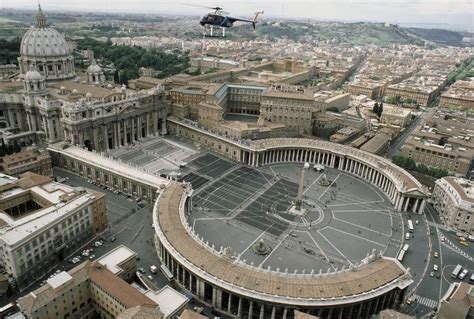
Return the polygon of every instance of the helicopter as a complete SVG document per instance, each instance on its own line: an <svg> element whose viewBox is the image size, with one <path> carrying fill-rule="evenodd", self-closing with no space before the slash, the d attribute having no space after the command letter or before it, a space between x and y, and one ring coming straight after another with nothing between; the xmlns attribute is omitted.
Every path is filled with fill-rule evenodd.
<svg viewBox="0 0 474 319"><path fill-rule="evenodd" d="M207 8L213 10L213 12L208 13L203 16L199 21L200 25L204 27L204 31L203 35L212 37L217 36L217 37L220 35L214 35L214 27L220 27L222 32L221 36L225 38L225 29L233 26L233 24L237 21L252 23L253 29L255 29L258 17L264 13L264 11L260 11L255 13L253 20L246 19L229 16L229 12L223 11L223 8L217 6L215 7L197 6L200 7ZM206 27L208 24L210 27L210 33L206 35Z"/></svg>

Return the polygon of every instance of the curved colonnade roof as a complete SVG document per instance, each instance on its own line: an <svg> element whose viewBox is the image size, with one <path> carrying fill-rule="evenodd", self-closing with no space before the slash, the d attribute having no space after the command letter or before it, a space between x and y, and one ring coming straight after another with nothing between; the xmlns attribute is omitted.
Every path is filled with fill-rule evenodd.
<svg viewBox="0 0 474 319"><path fill-rule="evenodd" d="M402 168L394 164L389 160L379 156L357 149L347 146L326 141L303 138L268 138L270 139L255 140L251 142L250 147L256 151L273 150L271 149L285 148L289 149L293 148L312 148L319 149L338 154L347 155L358 158L372 165L386 173L393 175L397 178L397 180L403 183L403 187L398 190L406 191L416 189L425 194L425 192L421 183L405 170Z"/></svg>
<svg viewBox="0 0 474 319"><path fill-rule="evenodd" d="M382 258L362 266L354 270L341 273L320 276L316 275L297 276L293 275L271 273L263 270L257 271L235 263L231 260L215 254L198 243L187 231L181 220L179 212L181 198L187 194L184 184L172 183L161 195L153 213L158 215L156 219L159 223L155 229L162 232L168 242L179 254L183 258L209 275L234 286L245 289L249 293L257 292L269 296L280 296L289 303L298 304L298 298L301 302L310 300L335 299L362 296L366 293L373 293L383 285L397 286L402 289L412 282L408 273L399 263L392 259Z"/></svg>

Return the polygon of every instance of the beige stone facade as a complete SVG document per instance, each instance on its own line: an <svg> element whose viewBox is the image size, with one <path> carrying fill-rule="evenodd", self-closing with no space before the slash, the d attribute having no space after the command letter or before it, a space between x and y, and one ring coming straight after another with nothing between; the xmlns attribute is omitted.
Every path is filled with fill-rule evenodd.
<svg viewBox="0 0 474 319"><path fill-rule="evenodd" d="M46 273L58 262L63 260L85 242L104 231L107 226L107 218L104 194L83 189L75 189L69 186L52 182L49 178L31 173L25 173L19 180L2 177L8 187L2 190L3 197L1 203L0 219L2 223L0 227L0 252L2 263L7 273L14 282L14 289L22 289L39 279L38 274Z"/></svg>
<svg viewBox="0 0 474 319"><path fill-rule="evenodd" d="M288 92L272 90L261 96L261 102L260 117L271 122L282 123L289 129L297 132L300 134L312 134L313 122L315 115L321 111L317 108L315 100L312 94L303 92Z"/></svg>
<svg viewBox="0 0 474 319"><path fill-rule="evenodd" d="M163 315L155 302L128 284L105 267L96 262L86 261L67 272L62 272L49 279L46 284L18 300L18 305L23 315L31 319L64 318L103 318L107 319L120 318L142 318L163 319Z"/></svg>
<svg viewBox="0 0 474 319"><path fill-rule="evenodd" d="M454 229L457 231L462 231L469 234L474 233L474 183L466 179L451 177L447 177L436 180L432 195L433 206L437 210L445 225Z"/></svg>
<svg viewBox="0 0 474 319"><path fill-rule="evenodd" d="M471 137L470 131L474 124L474 120L464 113L459 113L452 111L439 109L430 111L422 122L416 127L405 141L402 151L403 156L413 158L417 163L421 163L428 166L444 169L451 173L466 176L469 172L474 155L474 141Z"/></svg>
<svg viewBox="0 0 474 319"><path fill-rule="evenodd" d="M474 109L474 80L472 77L470 80L462 81L457 81L445 92L441 95L439 107L455 108L467 110L472 112Z"/></svg>
<svg viewBox="0 0 474 319"><path fill-rule="evenodd" d="M27 149L17 153L10 155L5 155L1 160L0 164L4 173L11 176L19 177L23 173L28 172L32 172L41 175L48 176L52 176L52 172L51 159L48 153L42 153L35 149Z"/></svg>

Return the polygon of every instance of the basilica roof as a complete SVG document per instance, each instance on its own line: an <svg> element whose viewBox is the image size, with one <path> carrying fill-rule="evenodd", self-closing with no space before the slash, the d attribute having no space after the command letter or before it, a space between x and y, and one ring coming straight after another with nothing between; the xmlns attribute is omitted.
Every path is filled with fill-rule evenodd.
<svg viewBox="0 0 474 319"><path fill-rule="evenodd" d="M35 57L54 57L67 56L70 52L64 37L59 32L53 28L48 26L46 18L40 6L36 18L36 25L28 30L24 35L21 42L20 53L22 56Z"/></svg>

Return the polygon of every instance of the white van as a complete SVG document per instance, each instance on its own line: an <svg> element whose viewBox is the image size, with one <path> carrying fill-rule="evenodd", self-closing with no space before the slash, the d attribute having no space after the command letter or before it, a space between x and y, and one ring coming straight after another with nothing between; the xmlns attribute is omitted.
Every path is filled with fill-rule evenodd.
<svg viewBox="0 0 474 319"><path fill-rule="evenodd" d="M468 271L469 270L465 269L459 274L458 278L461 280L463 280L468 273Z"/></svg>
<svg viewBox="0 0 474 319"><path fill-rule="evenodd" d="M409 240L410 238L410 233L407 232L405 235L405 240Z"/></svg>

